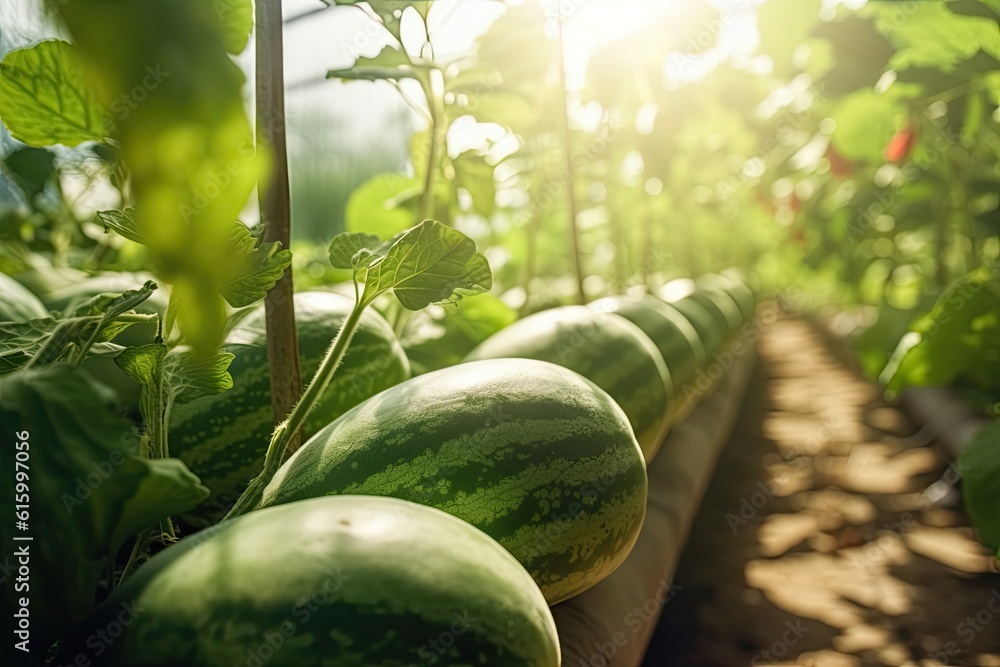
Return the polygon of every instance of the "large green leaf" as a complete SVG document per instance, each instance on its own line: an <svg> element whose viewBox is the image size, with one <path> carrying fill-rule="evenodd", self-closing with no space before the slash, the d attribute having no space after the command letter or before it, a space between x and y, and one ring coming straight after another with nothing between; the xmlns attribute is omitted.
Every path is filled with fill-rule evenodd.
<svg viewBox="0 0 1000 667"><path fill-rule="evenodd" d="M879 27L897 48L897 52L890 61L890 66L896 69L906 69L912 67L933 67L947 71L971 57L981 49L995 58L1000 58L1000 31L995 18L959 15L948 10L948 2L883 3L872 5Z"/></svg>
<svg viewBox="0 0 1000 667"><path fill-rule="evenodd" d="M963 498L968 515L979 536L980 540L1000 558L1000 421L996 421L978 433L963 452L960 459L960 466L963 482Z"/></svg>
<svg viewBox="0 0 1000 667"><path fill-rule="evenodd" d="M379 18L385 27L396 39L401 41L401 19L404 11L408 8L413 7L425 22L431 4L431 0L334 0L336 5L355 5L363 2L369 6Z"/></svg>
<svg viewBox="0 0 1000 667"><path fill-rule="evenodd" d="M4 469L14 476L17 460L27 465L31 502L27 527L16 534L31 537L31 583L32 645L42 652L66 625L81 620L93 607L99 582L124 538L167 515L192 509L209 493L179 461L150 461L136 456L137 436L128 422L118 417L108 408L108 391L80 370L61 363L37 370L21 371L0 378L0 416L18 442L28 442L26 448L12 443L0 449ZM13 544L14 493L4 493L0 504L10 520L3 528L5 544ZM14 591L15 577L7 577L4 586L9 608L22 593Z"/></svg>
<svg viewBox="0 0 1000 667"><path fill-rule="evenodd" d="M10 153L3 160L4 171L8 173L22 190L29 202L39 195L52 178L55 171L55 155L52 151L42 148L26 147Z"/></svg>
<svg viewBox="0 0 1000 667"><path fill-rule="evenodd" d="M85 141L102 140L112 132L108 118L89 86L73 46L64 41L47 40L26 48L9 52L0 64L0 117L14 138L33 146L46 146L56 144L75 146Z"/></svg>
<svg viewBox="0 0 1000 667"><path fill-rule="evenodd" d="M930 312L915 323L912 330L901 341L881 378L889 390L895 392L906 386L945 385L960 379L984 389L1000 389L1000 265L982 268L958 280L948 288Z"/></svg>
<svg viewBox="0 0 1000 667"><path fill-rule="evenodd" d="M391 45L383 48L379 54L373 57L359 57L353 66L347 69L329 70L326 77L350 80L366 80L370 81L381 80L398 80L417 77L417 73L409 57L401 50Z"/></svg>
<svg viewBox="0 0 1000 667"><path fill-rule="evenodd" d="M362 303L369 304L382 294L391 290L403 306L410 310L419 310L432 303L447 302L466 296L487 292L492 286L492 275L487 260L476 251L476 243L460 232L435 221L428 220L398 236L388 248L368 266Z"/></svg>

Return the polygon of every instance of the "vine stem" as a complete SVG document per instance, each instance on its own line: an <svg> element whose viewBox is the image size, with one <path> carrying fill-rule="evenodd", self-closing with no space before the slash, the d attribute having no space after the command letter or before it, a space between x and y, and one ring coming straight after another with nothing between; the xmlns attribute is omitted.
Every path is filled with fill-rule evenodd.
<svg viewBox="0 0 1000 667"><path fill-rule="evenodd" d="M424 185L419 207L417 224L427 219L434 217L435 177L442 149L446 140L445 111L442 91L437 78L440 74L435 70L431 70L419 79L424 92L430 113L430 138Z"/></svg>
<svg viewBox="0 0 1000 667"><path fill-rule="evenodd" d="M343 360L351 340L358 327L367 302L362 298L358 302L334 339L313 379L285 421L278 425L273 434L266 453L263 470L249 485L232 509L223 520L234 518L256 509L261 499L265 488L279 468L289 444L298 433L307 418L328 386L337 368Z"/></svg>

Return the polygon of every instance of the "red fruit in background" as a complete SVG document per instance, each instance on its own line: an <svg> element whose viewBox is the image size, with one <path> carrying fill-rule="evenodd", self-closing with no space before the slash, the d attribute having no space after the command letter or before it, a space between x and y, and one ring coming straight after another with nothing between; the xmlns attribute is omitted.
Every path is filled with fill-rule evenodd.
<svg viewBox="0 0 1000 667"><path fill-rule="evenodd" d="M917 125L910 119L903 128L896 132L890 141L884 153L884 158L889 162L898 164L904 162L911 154L916 144L917 138Z"/></svg>
<svg viewBox="0 0 1000 667"><path fill-rule="evenodd" d="M853 163L839 153L832 144L827 149L825 156L830 164L830 173L833 177L840 178L847 178L853 175L855 171L855 167Z"/></svg>

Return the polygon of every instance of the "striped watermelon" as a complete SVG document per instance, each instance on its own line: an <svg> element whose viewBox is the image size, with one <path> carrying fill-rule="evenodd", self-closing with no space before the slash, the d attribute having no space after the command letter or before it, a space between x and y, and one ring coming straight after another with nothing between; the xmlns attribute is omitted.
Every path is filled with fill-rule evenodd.
<svg viewBox="0 0 1000 667"><path fill-rule="evenodd" d="M230 367L234 387L228 391L176 407L173 411L169 436L170 454L183 460L214 494L188 519L195 523L216 522L240 495L249 481L261 471L265 451L273 429L264 309L262 305L230 332L223 349L237 356ZM367 309L344 359L322 399L313 411L303 429L305 437L310 436L351 408L371 396L408 378L410 365L389 324L373 310ZM316 371L334 336L353 308L353 300L343 295L326 292L307 292L294 295L303 382L308 381Z"/></svg>
<svg viewBox="0 0 1000 667"><path fill-rule="evenodd" d="M696 279L696 283L699 288L724 292L729 295L738 306L744 323L751 321L755 314L756 306L756 301L753 293L745 282L737 280L725 274L707 274Z"/></svg>
<svg viewBox="0 0 1000 667"><path fill-rule="evenodd" d="M739 330L743 322L743 317L738 305L734 298L722 290L699 287L688 297L702 305L725 327L725 331L730 334Z"/></svg>
<svg viewBox="0 0 1000 667"><path fill-rule="evenodd" d="M668 301L668 304L682 314L696 331L705 349L706 354L710 356L720 350L724 343L728 333L720 322L705 307L690 298L686 297L675 301Z"/></svg>
<svg viewBox="0 0 1000 667"><path fill-rule="evenodd" d="M707 365L707 355L697 332L688 320L674 308L657 298L648 295L641 298L623 296L607 297L587 306L596 312L615 313L637 325L657 347L666 364L672 383L673 402L667 420L672 424L686 417L693 405L685 399L684 388L695 381L698 371Z"/></svg>
<svg viewBox="0 0 1000 667"><path fill-rule="evenodd" d="M390 496L437 507L478 527L510 551L532 575L551 605L582 592L611 573L625 558L635 542L645 514L647 484L644 460L624 413L605 392L578 374L542 361L507 359L471 362L423 375L391 388L354 408L315 436L284 464L263 493L262 507L325 495L352 494Z"/></svg>
<svg viewBox="0 0 1000 667"><path fill-rule="evenodd" d="M315 499L248 514L186 539L155 556L113 594L63 653L71 658L60 663L108 665L176 665L212 667L235 665L336 666L480 665L492 667L558 667L560 659L556 627L545 600L525 570L497 543L471 526L435 509L387 498L345 497Z"/></svg>
<svg viewBox="0 0 1000 667"><path fill-rule="evenodd" d="M592 381L611 396L624 411L628 418L647 462L651 461L660 447L668 426L668 413L672 406L672 380L659 350L640 328L614 313L600 312L578 306L569 306L540 312L520 320L488 338L467 356L466 360L513 358L535 359L554 363L574 371Z"/></svg>

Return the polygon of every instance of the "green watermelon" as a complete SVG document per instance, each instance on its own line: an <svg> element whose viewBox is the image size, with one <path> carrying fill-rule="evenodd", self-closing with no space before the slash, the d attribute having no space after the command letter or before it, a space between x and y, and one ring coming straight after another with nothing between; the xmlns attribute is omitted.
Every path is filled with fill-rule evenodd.
<svg viewBox="0 0 1000 667"><path fill-rule="evenodd" d="M467 360L510 358L534 359L552 362L576 372L590 380L610 395L624 411L628 418L647 462L654 458L666 433L669 411L672 407L672 380L659 350L639 327L614 313L596 311L579 306L569 306L545 311L526 317L490 337L467 356Z"/></svg>
<svg viewBox="0 0 1000 667"><path fill-rule="evenodd" d="M737 332L743 324L743 316L736 301L727 293L721 290L698 287L688 298L692 299L705 307L720 323L727 334L725 338L729 339L731 334Z"/></svg>
<svg viewBox="0 0 1000 667"><path fill-rule="evenodd" d="M737 280L726 274L707 274L699 277L696 281L697 288L724 292L730 296L737 305L740 311L743 323L749 322L754 318L756 307L756 300L753 293L745 282Z"/></svg>
<svg viewBox="0 0 1000 667"><path fill-rule="evenodd" d="M667 303L680 313L691 325L695 329L707 355L711 355L717 352L723 346L728 333L720 321L702 305L688 297L684 297L672 301L667 299Z"/></svg>
<svg viewBox="0 0 1000 667"><path fill-rule="evenodd" d="M687 416L693 406L686 398L684 388L695 381L698 371L707 365L707 355L696 330L682 314L671 306L652 296L648 295L640 298L621 296L610 297L593 302L588 307L597 312L613 312L637 325L657 347L666 364L672 383L673 402L668 417L669 423L673 424Z"/></svg>
<svg viewBox="0 0 1000 667"><path fill-rule="evenodd" d="M41 301L18 281L4 273L0 273L0 322L23 322L35 319L48 318L50 314Z"/></svg>
<svg viewBox="0 0 1000 667"><path fill-rule="evenodd" d="M231 331L223 348L236 356L229 369L233 379L233 388L219 395L202 398L175 408L170 422L169 441L170 454L183 460L212 492L212 497L188 519L196 523L216 522L262 469L264 454L273 429L264 309L262 304ZM322 399L310 415L302 431L307 438L360 402L408 378L410 365L389 324L370 308L364 314L343 361ZM332 340L354 306L352 298L330 292L305 292L294 295L302 375L304 384L314 375Z"/></svg>
<svg viewBox="0 0 1000 667"><path fill-rule="evenodd" d="M326 495L385 495L437 507L480 528L512 553L529 571L551 605L573 596L602 580L624 560L634 544L645 514L647 485L644 459L625 415L609 395L578 374L545 361L505 359L471 362L416 377L365 401L312 438L280 468L263 493L262 507Z"/></svg>
<svg viewBox="0 0 1000 667"><path fill-rule="evenodd" d="M316 499L251 513L185 539L155 556L114 593L65 649L66 665L84 655L92 665L183 665L191 667L250 665L380 667L432 664L495 667L559 667L560 655L555 623L542 595L525 570L497 543L473 527L442 512L393 498L345 497Z"/></svg>

